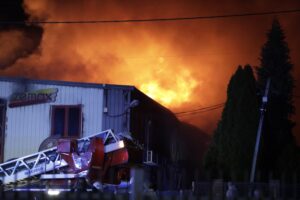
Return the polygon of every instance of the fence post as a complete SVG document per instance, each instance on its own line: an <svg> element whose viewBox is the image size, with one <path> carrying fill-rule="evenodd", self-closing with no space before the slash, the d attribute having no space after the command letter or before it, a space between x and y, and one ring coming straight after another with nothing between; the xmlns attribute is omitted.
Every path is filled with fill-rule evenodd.
<svg viewBox="0 0 300 200"><path fill-rule="evenodd" d="M222 200L224 196L224 186L223 179L217 179L213 181L212 190L212 199L218 200Z"/></svg>
<svg viewBox="0 0 300 200"><path fill-rule="evenodd" d="M283 198L284 199L286 195L286 174L284 171L281 175L281 198Z"/></svg>
<svg viewBox="0 0 300 200"><path fill-rule="evenodd" d="M1 181L0 182L0 199L5 199L4 194L4 188L2 187L4 187Z"/></svg>
<svg viewBox="0 0 300 200"><path fill-rule="evenodd" d="M131 169L131 183L132 181L130 188L131 186L131 189L130 200L135 200L144 198L143 197L143 185L144 181L143 180L144 178L143 169L138 167L134 167L132 168Z"/></svg>
<svg viewBox="0 0 300 200"><path fill-rule="evenodd" d="M298 179L297 181L298 175L295 171L293 174L293 198L296 199L297 199L297 187Z"/></svg>

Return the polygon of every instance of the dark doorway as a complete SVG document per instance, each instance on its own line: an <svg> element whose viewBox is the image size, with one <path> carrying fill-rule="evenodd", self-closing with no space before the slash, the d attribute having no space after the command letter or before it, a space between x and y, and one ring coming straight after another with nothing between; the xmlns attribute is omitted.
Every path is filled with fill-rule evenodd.
<svg viewBox="0 0 300 200"><path fill-rule="evenodd" d="M82 123L82 113L80 104L75 106L52 106L52 121L51 136L58 137L72 137L77 138L81 136Z"/></svg>
<svg viewBox="0 0 300 200"><path fill-rule="evenodd" d="M0 100L0 163L4 162L3 161L4 155L4 140L5 136L6 114L6 101L1 99Z"/></svg>

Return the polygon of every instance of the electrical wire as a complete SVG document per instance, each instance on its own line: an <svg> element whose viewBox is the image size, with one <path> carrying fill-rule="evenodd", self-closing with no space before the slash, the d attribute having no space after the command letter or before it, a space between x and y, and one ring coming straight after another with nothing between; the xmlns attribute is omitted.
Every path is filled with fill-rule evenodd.
<svg viewBox="0 0 300 200"><path fill-rule="evenodd" d="M225 103L221 103L219 104L218 104L206 107L199 108L191 110L185 111L174 113L175 115L179 116L183 116L193 114L197 114L210 111L224 107Z"/></svg>
<svg viewBox="0 0 300 200"><path fill-rule="evenodd" d="M300 13L300 9L291 9L289 10L269 11L259 12L255 12L239 13L235 14L213 15L202 16L180 17L160 18L156 18L134 19L126 19L104 20L74 20L52 21L0 21L0 25L7 24L23 25L26 24L94 24L115 23L131 23L152 22L177 21L196 20L206 20L210 19L227 18L239 17L256 16L270 15L279 14L283 14Z"/></svg>
<svg viewBox="0 0 300 200"><path fill-rule="evenodd" d="M203 107L191 110L174 113L178 115L192 112L200 111L216 107L223 105L222 106L226 103L218 103L220 104L216 104L211 106Z"/></svg>
<svg viewBox="0 0 300 200"><path fill-rule="evenodd" d="M179 117L193 115L199 114L207 112L216 110L224 107L225 103L219 103L221 104L216 104L211 106L200 108L192 110L185 111L174 113L175 115ZM296 95L293 96L296 98L300 98L300 96Z"/></svg>
<svg viewBox="0 0 300 200"><path fill-rule="evenodd" d="M223 108L225 106L221 106L217 107L201 111L188 113L187 114L177 115L176 116L180 118L183 117L189 116L196 115L204 113L213 111L219 109Z"/></svg>

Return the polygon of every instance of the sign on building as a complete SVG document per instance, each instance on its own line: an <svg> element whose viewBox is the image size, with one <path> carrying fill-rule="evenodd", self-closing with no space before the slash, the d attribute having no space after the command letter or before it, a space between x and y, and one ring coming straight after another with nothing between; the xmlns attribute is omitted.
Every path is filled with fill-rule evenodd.
<svg viewBox="0 0 300 200"><path fill-rule="evenodd" d="M48 89L44 89L27 92L21 92L12 94L12 95L9 102L9 107L13 108L14 107L25 106L29 105L45 103L54 102L56 101L56 98L58 90L57 88L46 88Z"/></svg>

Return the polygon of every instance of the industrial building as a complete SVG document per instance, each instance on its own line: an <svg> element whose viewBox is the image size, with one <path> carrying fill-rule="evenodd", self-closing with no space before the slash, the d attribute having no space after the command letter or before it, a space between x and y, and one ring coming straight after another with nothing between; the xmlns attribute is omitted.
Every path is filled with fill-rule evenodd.
<svg viewBox="0 0 300 200"><path fill-rule="evenodd" d="M0 163L8 160L17 158L56 146L59 138L80 138L89 136L107 129L113 129L115 133L125 133L130 135L143 150L142 155L130 154L137 164L143 165L150 174L148 178L157 183L157 188L170 189L189 187L195 174L191 169L196 167L193 160L201 160L207 140L203 135L199 137L195 133L190 139L194 144L189 146L187 137L197 130L181 124L172 112L147 96L133 86L58 81L36 80L21 78L0 77ZM197 150L189 151L193 145ZM196 140L202 137L201 141Z"/></svg>
<svg viewBox="0 0 300 200"><path fill-rule="evenodd" d="M176 131L177 118L168 110L148 97L133 86L128 86L57 81L35 80L20 78L12 78L0 77L0 140L1 144L0 155L0 161L4 161L10 159L15 158L38 151L41 146L40 145L48 139L62 137L84 137L108 129L112 129L116 132L129 132L138 140L149 149L159 146L159 143L164 142L163 138L168 134ZM151 142L155 139L158 142Z"/></svg>

